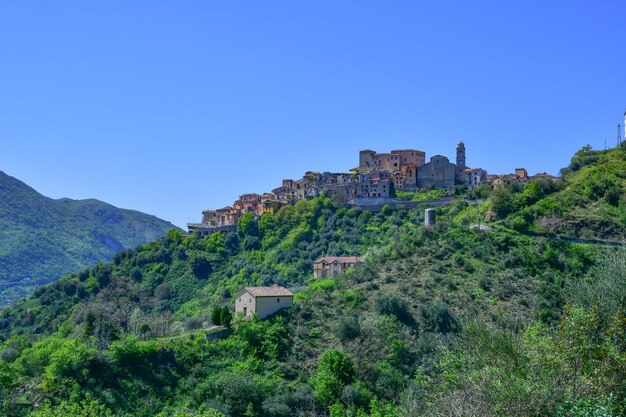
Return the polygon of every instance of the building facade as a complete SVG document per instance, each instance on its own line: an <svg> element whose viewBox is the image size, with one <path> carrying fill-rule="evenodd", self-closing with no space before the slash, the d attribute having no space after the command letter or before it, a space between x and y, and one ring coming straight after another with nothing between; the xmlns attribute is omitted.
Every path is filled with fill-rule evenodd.
<svg viewBox="0 0 626 417"><path fill-rule="evenodd" d="M404 166L412 164L418 167L424 164L425 160L425 152L414 149L393 150L389 153L378 153L370 149L366 149L359 152L359 166L355 170L361 173L365 173L376 170L395 171L401 171Z"/></svg>
<svg viewBox="0 0 626 417"><path fill-rule="evenodd" d="M452 163L445 156L439 155L431 157L430 161L417 169L417 186L423 188L445 189L453 193L457 182L457 169L456 165Z"/></svg>
<svg viewBox="0 0 626 417"><path fill-rule="evenodd" d="M313 262L313 270L314 278L321 279L331 277L335 277L360 264L361 262L361 258L353 256L347 257L322 257Z"/></svg>
<svg viewBox="0 0 626 417"><path fill-rule="evenodd" d="M260 318L264 318L273 314L282 309L291 307L293 304L293 295L290 291L283 287L275 286L269 287L244 287L236 294L235 312L241 314L246 318L250 318L256 315Z"/></svg>

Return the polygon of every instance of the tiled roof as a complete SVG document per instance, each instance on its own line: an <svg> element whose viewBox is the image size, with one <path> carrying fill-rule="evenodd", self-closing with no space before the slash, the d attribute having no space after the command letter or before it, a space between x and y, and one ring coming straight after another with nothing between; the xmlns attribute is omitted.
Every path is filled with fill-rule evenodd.
<svg viewBox="0 0 626 417"><path fill-rule="evenodd" d="M360 258L355 256L339 257L327 256L329 257L322 257L313 262L315 263L319 263L323 262L332 263L336 261L342 263L356 263L360 262Z"/></svg>
<svg viewBox="0 0 626 417"><path fill-rule="evenodd" d="M254 297L264 297L287 296L294 296L290 291L283 287L277 286L270 286L268 287L244 287L240 292L244 291L247 292Z"/></svg>

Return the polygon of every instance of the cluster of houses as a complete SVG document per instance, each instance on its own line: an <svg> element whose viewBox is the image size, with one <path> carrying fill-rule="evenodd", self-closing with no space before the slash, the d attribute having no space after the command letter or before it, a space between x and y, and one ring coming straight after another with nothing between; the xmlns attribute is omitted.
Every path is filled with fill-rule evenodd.
<svg viewBox="0 0 626 417"><path fill-rule="evenodd" d="M539 173L535 175L529 176L527 170L523 168L516 168L514 173L501 175L487 175L487 183L495 189L504 187L506 183L517 183L524 184L531 180L537 180L542 179L551 180L555 180L558 178L545 172L543 173Z"/></svg>
<svg viewBox="0 0 626 417"><path fill-rule="evenodd" d="M238 218L248 212L253 212L257 217L267 213L276 213L282 206L295 204L299 200L312 198L325 194L341 204L384 204L394 197L395 190L444 189L453 195L458 185L465 185L469 190L485 183L498 188L508 181L524 182L540 176L551 177L544 173L530 178L524 168L516 168L514 174L498 175L489 175L483 168L471 168L466 165L466 152L464 143L460 142L456 148L456 159L454 164L446 156L434 155L427 163L425 152L414 149L393 150L388 153L378 153L370 149L359 151L359 167L352 168L349 173L307 172L298 180L284 179L279 187L263 194L244 194L230 206L214 210L206 210L202 212L202 221L198 223L188 223L188 232L197 232L205 236L217 230L227 230L236 227Z"/></svg>
<svg viewBox="0 0 626 417"><path fill-rule="evenodd" d="M264 318L273 314L282 309L291 307L293 304L293 294L286 288L279 286L267 286L263 287L244 287L236 294L235 307L235 312L240 314L247 318L250 318L256 315L260 318ZM354 256L340 257L336 257L322 257L316 260L313 265L313 274L316 279L335 277L360 264L362 259Z"/></svg>

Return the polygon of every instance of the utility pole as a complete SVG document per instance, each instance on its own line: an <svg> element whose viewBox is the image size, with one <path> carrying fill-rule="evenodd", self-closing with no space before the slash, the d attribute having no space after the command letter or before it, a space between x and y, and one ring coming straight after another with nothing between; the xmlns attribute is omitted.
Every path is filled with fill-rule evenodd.
<svg viewBox="0 0 626 417"><path fill-rule="evenodd" d="M617 127L617 146L618 148L621 144L622 140L622 128L621 124L618 124Z"/></svg>

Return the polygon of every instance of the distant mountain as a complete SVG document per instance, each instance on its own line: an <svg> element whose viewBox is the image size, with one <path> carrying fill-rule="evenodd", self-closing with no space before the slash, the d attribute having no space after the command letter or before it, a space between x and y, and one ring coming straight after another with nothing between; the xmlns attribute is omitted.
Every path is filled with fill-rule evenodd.
<svg viewBox="0 0 626 417"><path fill-rule="evenodd" d="M66 198L55 200L42 195L24 183L0 171L0 307L26 295L35 288L59 278L65 274L111 260L118 251L158 239L175 226L154 216L131 210L120 209L95 199L73 200Z"/></svg>

